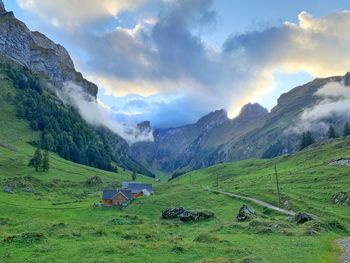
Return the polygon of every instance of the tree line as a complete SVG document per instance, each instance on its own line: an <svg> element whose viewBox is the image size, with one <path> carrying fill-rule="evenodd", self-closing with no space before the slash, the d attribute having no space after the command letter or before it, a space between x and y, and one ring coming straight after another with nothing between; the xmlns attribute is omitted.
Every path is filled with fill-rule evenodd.
<svg viewBox="0 0 350 263"><path fill-rule="evenodd" d="M309 131L307 131L302 134L301 143L299 149L301 150L314 143L315 143L315 140L313 134ZM327 133L327 137L330 139L337 138L341 136L336 130L334 126L332 125L330 125ZM349 136L350 136L350 124L347 122L346 122L343 129L342 136L346 137Z"/></svg>

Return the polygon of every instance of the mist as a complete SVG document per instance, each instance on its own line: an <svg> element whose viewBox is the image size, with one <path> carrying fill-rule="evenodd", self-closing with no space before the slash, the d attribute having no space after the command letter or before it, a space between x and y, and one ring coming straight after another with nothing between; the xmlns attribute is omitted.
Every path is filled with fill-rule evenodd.
<svg viewBox="0 0 350 263"><path fill-rule="evenodd" d="M329 124L325 122L328 118L337 117L350 118L350 87L346 86L343 81L341 82L332 82L328 83L318 90L315 94L319 99L318 103L311 107L304 109L296 125L288 129L287 132L296 133L301 133L308 130L313 131L325 131L329 128Z"/></svg>
<svg viewBox="0 0 350 263"><path fill-rule="evenodd" d="M131 123L123 123L117 122L114 118L114 112L109 108L100 102L90 95L83 91L81 87L71 82L65 82L61 90L57 92L59 97L64 103L72 106L76 108L79 112L82 118L87 122L92 125L105 127L109 129L123 138L130 144L132 144L141 141L154 141L152 129L139 129L135 124Z"/></svg>

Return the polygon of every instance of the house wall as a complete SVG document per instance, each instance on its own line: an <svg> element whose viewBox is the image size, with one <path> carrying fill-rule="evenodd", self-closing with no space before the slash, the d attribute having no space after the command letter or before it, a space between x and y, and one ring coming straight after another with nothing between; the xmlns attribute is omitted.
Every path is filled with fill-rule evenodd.
<svg viewBox="0 0 350 263"><path fill-rule="evenodd" d="M123 194L119 193L113 198L112 203L114 205L119 205L123 203L128 202L128 200Z"/></svg>

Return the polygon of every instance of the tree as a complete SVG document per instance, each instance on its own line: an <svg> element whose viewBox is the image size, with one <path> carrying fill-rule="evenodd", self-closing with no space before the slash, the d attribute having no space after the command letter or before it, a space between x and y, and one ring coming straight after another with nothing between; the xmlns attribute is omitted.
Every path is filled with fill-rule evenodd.
<svg viewBox="0 0 350 263"><path fill-rule="evenodd" d="M118 170L118 166L115 166L115 170L114 168L115 172L116 173L120 172Z"/></svg>
<svg viewBox="0 0 350 263"><path fill-rule="evenodd" d="M132 176L132 180L135 181L137 177L136 173L137 172L133 171Z"/></svg>
<svg viewBox="0 0 350 263"><path fill-rule="evenodd" d="M302 150L308 146L314 143L315 141L315 140L311 132L309 131L302 133L302 139L300 147L300 150Z"/></svg>
<svg viewBox="0 0 350 263"><path fill-rule="evenodd" d="M344 136L345 137L350 135L350 126L348 122L344 125L343 137Z"/></svg>
<svg viewBox="0 0 350 263"><path fill-rule="evenodd" d="M327 133L328 138L337 138L338 136L336 132L334 127L331 125L329 128L328 132Z"/></svg>
<svg viewBox="0 0 350 263"><path fill-rule="evenodd" d="M44 171L48 171L50 167L49 166L49 154L47 150L45 150L43 159L42 164L42 170Z"/></svg>
<svg viewBox="0 0 350 263"><path fill-rule="evenodd" d="M35 152L33 157L31 159L29 163L30 168L31 167L34 167L36 171L39 171L39 169L42 165L42 156L41 149L39 148L37 148Z"/></svg>

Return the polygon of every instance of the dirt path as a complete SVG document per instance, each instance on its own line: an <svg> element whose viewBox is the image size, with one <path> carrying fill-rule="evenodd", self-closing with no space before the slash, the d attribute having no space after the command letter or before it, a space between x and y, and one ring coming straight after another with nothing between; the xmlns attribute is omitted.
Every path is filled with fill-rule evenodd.
<svg viewBox="0 0 350 263"><path fill-rule="evenodd" d="M337 243L338 245L344 249L344 253L341 260L342 260L341 263L350 263L350 238L346 238L346 239L339 240Z"/></svg>
<svg viewBox="0 0 350 263"><path fill-rule="evenodd" d="M295 212L291 210L287 210L273 205L268 203L254 198L243 196L228 192L225 192L217 190L213 190L207 189L212 192L221 194L225 195L239 199L252 202L259 205L270 209L278 212L284 214L291 216L295 216L296 214ZM348 263L347 261L346 263Z"/></svg>

